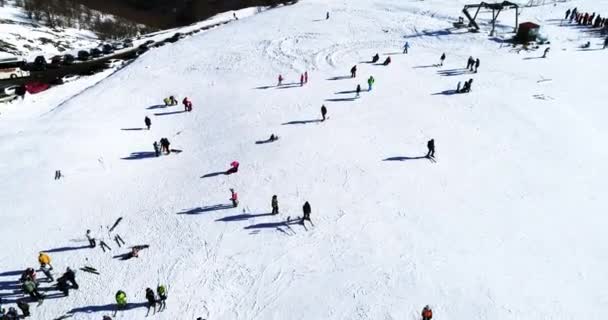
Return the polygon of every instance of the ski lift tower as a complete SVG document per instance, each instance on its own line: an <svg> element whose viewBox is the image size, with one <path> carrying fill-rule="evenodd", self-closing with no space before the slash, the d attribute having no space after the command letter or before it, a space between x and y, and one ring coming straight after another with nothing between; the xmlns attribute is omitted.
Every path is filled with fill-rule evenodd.
<svg viewBox="0 0 608 320"><path fill-rule="evenodd" d="M469 21L469 27L476 31L480 31L480 28L476 21L476 19L482 8L492 10L492 21L491 19L492 28L489 36L494 36L495 30L495 25L498 17L501 11L511 9L516 9L515 20L515 24L514 29L516 33L518 25L519 5L508 1L504 1L501 3L490 3L482 2L478 4L465 5L462 11ZM471 9L476 9L474 16L471 16L468 10Z"/></svg>

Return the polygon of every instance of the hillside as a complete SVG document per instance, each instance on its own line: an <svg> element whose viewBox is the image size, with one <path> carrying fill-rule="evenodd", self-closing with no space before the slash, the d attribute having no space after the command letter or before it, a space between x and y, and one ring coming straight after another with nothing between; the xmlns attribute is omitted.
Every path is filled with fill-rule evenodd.
<svg viewBox="0 0 608 320"><path fill-rule="evenodd" d="M80 288L63 297L48 282L39 284L48 297L41 306L31 303L33 319L99 319L115 310L115 292L124 289L131 304L114 319L415 319L427 303L434 309L434 319L577 319L602 319L608 310L603 282L607 266L604 210L607 206L608 135L600 69L608 51L601 50L604 39L595 29L561 22L567 9L608 14L608 3L582 0L524 9L519 20L540 23L551 42L547 58L541 58L546 46L519 51L504 41L513 27L513 12L501 13L497 36L489 38L488 12L482 12L482 32L472 33L453 29L465 0L410 1L396 0L306 0L246 18L150 51L123 68L89 87L62 87L35 95L2 113L0 132L0 191L0 232L5 240L0 245L0 292L6 308L22 297L17 280L23 269L37 266L38 251L50 253L56 278L69 266L76 270ZM144 289L168 285L167 310L146 317ZM162 99L170 95L193 100L193 112L182 112L183 106L163 107ZM174 153L155 158L152 143L169 138ZM109 252L88 248L86 229L113 249ZM131 246L148 245L137 258L121 259ZM312 223L299 224L304 202L310 202ZM454 94L457 84L473 78L471 93ZM464 70L468 57L481 59L477 74ZM393 60L389 66L367 63L375 53ZM430 138L437 144L435 162L425 157ZM241 163L238 174L222 174L233 160ZM278 195L280 215L271 215L271 196ZM230 207L230 187L238 191L240 206ZM78 270L86 264L98 268L100 276ZM273 133L281 137L277 142L256 144ZM307 70L310 82L300 87L299 76ZM329 120L319 121L322 104L327 107ZM373 91L366 91L368 76L375 77ZM152 119L151 131L143 129L145 115ZM357 78L349 78L351 66L358 65ZM120 248L113 239L117 234L127 243ZM364 89L359 98L354 97L357 83ZM443 52L447 57L443 66L436 66ZM279 73L286 78L282 86L276 86ZM402 54L405 41L411 45L408 54ZM62 179L53 180L55 170L61 170ZM119 217L123 218L111 233L109 229ZM591 48L579 48L589 40Z"/></svg>

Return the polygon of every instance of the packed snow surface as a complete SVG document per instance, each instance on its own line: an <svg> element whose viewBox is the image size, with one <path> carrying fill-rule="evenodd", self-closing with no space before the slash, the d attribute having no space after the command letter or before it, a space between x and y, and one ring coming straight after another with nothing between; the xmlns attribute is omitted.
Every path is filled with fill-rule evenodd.
<svg viewBox="0 0 608 320"><path fill-rule="evenodd" d="M121 70L88 87L72 83L0 110L0 207L0 294L9 305L21 296L14 292L21 269L38 266L38 251L50 253L57 277L69 266L76 270L80 289L71 291L69 297L44 300L42 305L31 304L33 319L55 319L67 314L76 319L97 319L114 312L114 293L123 289L133 305L114 319L145 319L145 287L168 286L167 310L147 318L162 319L336 319L418 319L423 305L430 304L436 319L602 319L608 312L608 243L605 231L608 187L608 133L605 97L605 62L608 51L601 51L603 39L585 28L562 23L567 7L608 15L608 2L582 0L524 9L520 20L541 23L552 41L547 58L539 58L546 47L518 52L502 41L513 30L513 12L501 13L497 36L489 38L488 13L483 11L481 33L450 29L459 16L464 0L413 1L405 0L303 0L298 3L240 20L148 52ZM194 111L183 114L183 106L159 107L168 95L191 98ZM179 153L154 158L152 143L164 136ZM86 229L112 247L111 252L87 248ZM313 225L294 223L306 200L311 203ZM128 252L130 245L150 245L129 261L113 257ZM393 58L389 67L365 63L376 53ZM225 170L234 159L241 163L238 174L204 176ZM471 93L452 94L458 83L474 78ZM470 55L481 60L478 74L463 70ZM436 139L436 163L426 158L426 141ZM239 207L229 207L230 187L239 193ZM271 216L270 200L276 193L281 214ZM78 270L84 264L98 268L100 276ZM321 104L327 106L329 119L319 123ZM120 249L112 238L118 233L128 243ZM273 133L281 137L276 142L257 145ZM144 115L152 119L152 130L142 130ZM299 87L300 73L309 73L309 83ZM370 74L376 79L372 92L366 92ZM108 229L119 216L124 218L111 234ZM444 51L448 57L442 67L435 66ZM348 77L354 64L359 66L355 80ZM357 83L364 88L360 98L354 99ZM278 74L285 76L284 86L276 87ZM61 170L64 178L53 180L54 170ZM410 45L409 54L401 54L406 40ZM590 40L590 50L579 48ZM41 282L43 290L53 284Z"/></svg>

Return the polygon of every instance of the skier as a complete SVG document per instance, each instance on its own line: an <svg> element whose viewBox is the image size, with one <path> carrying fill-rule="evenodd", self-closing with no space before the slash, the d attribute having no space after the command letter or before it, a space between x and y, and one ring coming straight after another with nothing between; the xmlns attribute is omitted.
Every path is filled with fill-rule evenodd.
<svg viewBox="0 0 608 320"><path fill-rule="evenodd" d="M147 115L144 120L145 124L147 128L147 130L150 130L151 125L151 121L149 117Z"/></svg>
<svg viewBox="0 0 608 320"><path fill-rule="evenodd" d="M145 296L147 301L147 316L149 312L152 307L154 308L154 315L156 312L156 298L154 292L151 288L146 288L145 292Z"/></svg>
<svg viewBox="0 0 608 320"><path fill-rule="evenodd" d="M301 223L304 224L304 221L309 220L307 221L311 221L310 217L311 211L311 207L307 200L303 206L303 215Z"/></svg>
<svg viewBox="0 0 608 320"><path fill-rule="evenodd" d="M375 83L375 80L373 76L370 76L368 79L368 91L372 91L373 84Z"/></svg>
<svg viewBox="0 0 608 320"><path fill-rule="evenodd" d="M170 148L170 143L168 139L166 138L161 138L160 140L161 148L161 152L166 152L164 153L169 154L171 153Z"/></svg>
<svg viewBox="0 0 608 320"><path fill-rule="evenodd" d="M356 96L357 98L360 97L361 87L359 83L356 88Z"/></svg>
<svg viewBox="0 0 608 320"><path fill-rule="evenodd" d="M34 301L37 301L44 298L44 296L38 291L36 283L32 279L28 279L23 282L22 287L23 291L29 295L31 296Z"/></svg>
<svg viewBox="0 0 608 320"><path fill-rule="evenodd" d="M549 53L550 47L547 47L544 51L542 58L546 58L548 51Z"/></svg>
<svg viewBox="0 0 608 320"><path fill-rule="evenodd" d="M568 20L569 15L570 16L571 11L569 8L566 12L565 16L565 20Z"/></svg>
<svg viewBox="0 0 608 320"><path fill-rule="evenodd" d="M62 176L61 172L60 170L56 170L55 173L55 180L59 180Z"/></svg>
<svg viewBox="0 0 608 320"><path fill-rule="evenodd" d="M237 207L239 202L238 201L238 195L232 188L230 189L231 195L230 199L234 208L236 208Z"/></svg>
<svg viewBox="0 0 608 320"><path fill-rule="evenodd" d="M307 84L308 82L308 73L309 72L305 71L304 76L304 83Z"/></svg>
<svg viewBox="0 0 608 320"><path fill-rule="evenodd" d="M50 262L51 262L51 259L49 255L43 252L39 252L39 255L38 260L42 269L44 267L47 265L48 265L51 271L53 268Z"/></svg>
<svg viewBox="0 0 608 320"><path fill-rule="evenodd" d="M426 156L428 158L434 158L435 150L435 146L434 139L432 139L427 142L427 144L428 152Z"/></svg>
<svg viewBox="0 0 608 320"><path fill-rule="evenodd" d="M188 112L192 111L192 102L187 98L189 97L185 97L182 102L184 106L186 112Z"/></svg>
<svg viewBox="0 0 608 320"><path fill-rule="evenodd" d="M159 285L157 288L157 292L159 299L158 304L159 302L159 312L165 309L166 307L167 293L166 289L164 285Z"/></svg>
<svg viewBox="0 0 608 320"><path fill-rule="evenodd" d="M328 12L326 12L326 20L329 20L330 16L330 13Z"/></svg>
<svg viewBox="0 0 608 320"><path fill-rule="evenodd" d="M473 72L477 73L478 69L479 65L480 67L480 61L478 57L475 61L475 71Z"/></svg>
<svg viewBox="0 0 608 320"><path fill-rule="evenodd" d="M21 274L20 281L20 282L24 282L28 280L35 281L33 282L37 283L36 278L36 273L34 269L35 268L28 268Z"/></svg>
<svg viewBox="0 0 608 320"><path fill-rule="evenodd" d="M443 66L444 61L446 58L446 57L445 53L443 53L440 58L440 66Z"/></svg>
<svg viewBox="0 0 608 320"><path fill-rule="evenodd" d="M383 63L384 66L388 66L391 62L391 57L389 57L391 56L387 57Z"/></svg>
<svg viewBox="0 0 608 320"><path fill-rule="evenodd" d="M79 286L77 283L75 279L75 273L71 268L67 267L65 272L62 277L63 277L70 283L72 288L76 290L80 289L79 288Z"/></svg>
<svg viewBox="0 0 608 320"><path fill-rule="evenodd" d="M421 315L423 320L431 320L432 318L432 310L427 304L423 309Z"/></svg>
<svg viewBox="0 0 608 320"><path fill-rule="evenodd" d="M457 86L456 93L460 93L461 86L461 82L459 81Z"/></svg>
<svg viewBox="0 0 608 320"><path fill-rule="evenodd" d="M169 97L167 97L163 99L163 101L165 104L165 106L170 106L172 102Z"/></svg>
<svg viewBox="0 0 608 320"><path fill-rule="evenodd" d="M154 141L153 146L155 152L155 156L158 157L159 157L160 153L160 150L159 145L157 141Z"/></svg>
<svg viewBox="0 0 608 320"><path fill-rule="evenodd" d="M5 316L5 319L8 320L15 320L19 319L19 316L17 310L13 307L9 307L9 309Z"/></svg>
<svg viewBox="0 0 608 320"><path fill-rule="evenodd" d="M403 53L406 54L408 54L408 50L410 47L409 42L405 41L407 42L405 43L403 49L404 47L404 49Z"/></svg>
<svg viewBox="0 0 608 320"><path fill-rule="evenodd" d="M46 265L41 265L40 269L45 275L48 282L53 282L54 280L54 279L51 272L52 268L48 265L44 264Z"/></svg>
<svg viewBox="0 0 608 320"><path fill-rule="evenodd" d="M301 74L300 79L300 86L303 86L304 82L304 74Z"/></svg>
<svg viewBox="0 0 608 320"><path fill-rule="evenodd" d="M607 37L604 42L603 49L606 49L608 46L608 37Z"/></svg>
<svg viewBox="0 0 608 320"><path fill-rule="evenodd" d="M350 71L351 71L351 78L355 78L356 77L357 67L356 65L352 67Z"/></svg>
<svg viewBox="0 0 608 320"><path fill-rule="evenodd" d="M279 209L277 195L273 195L272 198L271 204L272 210L272 214L277 215L275 214L279 214Z"/></svg>
<svg viewBox="0 0 608 320"><path fill-rule="evenodd" d="M380 58L378 53L376 53L373 57L371 62L373 63L377 63L378 62Z"/></svg>
<svg viewBox="0 0 608 320"><path fill-rule="evenodd" d="M471 77L467 83L467 92L468 92L472 90L472 86L473 80Z"/></svg>
<svg viewBox="0 0 608 320"><path fill-rule="evenodd" d="M471 55L468 59L467 65L466 69L470 69L468 70L473 71L472 69L474 64L474 60L475 61Z"/></svg>
<svg viewBox="0 0 608 320"><path fill-rule="evenodd" d="M272 136L270 136L268 141L270 142L274 142L274 141L278 140L278 136L277 136L273 134L270 135Z"/></svg>
<svg viewBox="0 0 608 320"><path fill-rule="evenodd" d="M177 99L172 95L169 99L170 99L170 105L177 105L178 103Z"/></svg>
<svg viewBox="0 0 608 320"><path fill-rule="evenodd" d="M127 297L125 292L121 290L120 290L116 292L115 298L117 305L117 310L121 310L125 308L127 305Z"/></svg>
<svg viewBox="0 0 608 320"><path fill-rule="evenodd" d="M24 318L30 316L29 305L24 299L21 299L17 301L17 307L22 311L23 315Z"/></svg>
<svg viewBox="0 0 608 320"><path fill-rule="evenodd" d="M230 167L232 167L228 170L227 170L225 174L229 175L230 174L237 173L238 171L239 165L240 165L238 161L234 161L230 163Z"/></svg>
<svg viewBox="0 0 608 320"><path fill-rule="evenodd" d="M321 111L322 117L322 121L325 121L326 120L327 108L323 105L322 104Z"/></svg>
<svg viewBox="0 0 608 320"><path fill-rule="evenodd" d="M276 86L281 86L284 79L283 79L282 75L279 75L278 78L278 85Z"/></svg>

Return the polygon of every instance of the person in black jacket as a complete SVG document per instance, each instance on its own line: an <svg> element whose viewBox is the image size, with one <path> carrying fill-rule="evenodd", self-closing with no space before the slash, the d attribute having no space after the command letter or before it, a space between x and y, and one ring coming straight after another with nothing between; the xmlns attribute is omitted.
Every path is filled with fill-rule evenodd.
<svg viewBox="0 0 608 320"><path fill-rule="evenodd" d="M79 285L77 283L75 279L75 273L72 269L68 267L66 270L66 271L63 276L71 285L73 289L79 289Z"/></svg>
<svg viewBox="0 0 608 320"><path fill-rule="evenodd" d="M322 121L325 121L326 120L327 108L323 105L322 104L321 111L322 117Z"/></svg>
<svg viewBox="0 0 608 320"><path fill-rule="evenodd" d="M433 158L435 153L435 146L434 139L432 139L427 142L427 144L428 152L426 156L428 158Z"/></svg>
<svg viewBox="0 0 608 320"><path fill-rule="evenodd" d="M304 224L304 221L309 220L307 221L311 221L310 217L311 211L311 207L308 201L307 200L303 206L303 211L302 224Z"/></svg>
<svg viewBox="0 0 608 320"><path fill-rule="evenodd" d="M147 128L147 130L150 130L151 125L151 121L149 117L146 116L144 122L145 120L145 124Z"/></svg>
<svg viewBox="0 0 608 320"><path fill-rule="evenodd" d="M156 313L156 299L154 291L150 288L148 288L144 291L146 291L146 295L148 314L152 306L154 309L154 313Z"/></svg>

